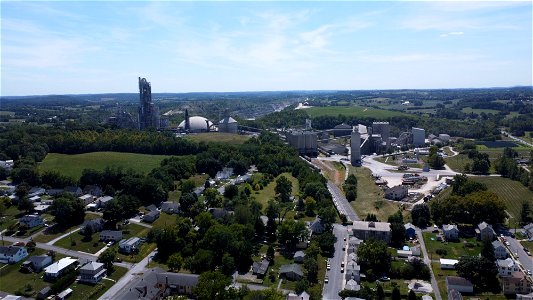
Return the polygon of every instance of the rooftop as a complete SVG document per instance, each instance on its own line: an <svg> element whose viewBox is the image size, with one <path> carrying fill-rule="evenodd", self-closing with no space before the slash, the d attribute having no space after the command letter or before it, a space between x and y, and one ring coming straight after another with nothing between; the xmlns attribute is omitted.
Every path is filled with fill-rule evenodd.
<svg viewBox="0 0 533 300"><path fill-rule="evenodd" d="M354 221L353 224L353 229L356 230L362 230L381 231L390 231L390 223L382 222L376 222L358 221Z"/></svg>

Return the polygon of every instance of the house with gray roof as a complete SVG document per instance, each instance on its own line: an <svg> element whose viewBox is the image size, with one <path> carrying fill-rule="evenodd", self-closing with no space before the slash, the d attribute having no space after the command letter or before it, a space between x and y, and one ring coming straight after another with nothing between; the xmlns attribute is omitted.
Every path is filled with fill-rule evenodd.
<svg viewBox="0 0 533 300"><path fill-rule="evenodd" d="M100 238L101 241L112 241L116 242L121 240L123 236L123 235L122 231L118 230L103 230L100 234L99 238Z"/></svg>
<svg viewBox="0 0 533 300"><path fill-rule="evenodd" d="M150 223L152 223L159 218L160 214L161 213L157 210L153 210L143 216L143 221Z"/></svg>
<svg viewBox="0 0 533 300"><path fill-rule="evenodd" d="M252 274L256 275L258 279L259 278L263 278L268 270L269 264L270 266L270 261L266 259L264 259L259 262L254 262L252 266Z"/></svg>
<svg viewBox="0 0 533 300"><path fill-rule="evenodd" d="M0 246L0 261L1 263L10 264L14 264L18 262L28 256L28 253L25 247L15 246Z"/></svg>
<svg viewBox="0 0 533 300"><path fill-rule="evenodd" d="M299 263L303 263L305 257L305 253L302 251L296 251L293 257L294 261L294 262Z"/></svg>
<svg viewBox="0 0 533 300"><path fill-rule="evenodd" d="M446 240L458 240L459 238L459 231L457 225L451 224L447 224L442 226L443 230L443 233Z"/></svg>
<svg viewBox="0 0 533 300"><path fill-rule="evenodd" d="M489 224L483 221L479 224L475 230L477 238L477 239L482 240L487 240L491 241L494 239L495 233L493 227Z"/></svg>
<svg viewBox="0 0 533 300"><path fill-rule="evenodd" d="M35 272L38 273L48 266L53 263L52 257L47 255L40 255L38 256L34 256L30 257L24 262L22 266Z"/></svg>
<svg viewBox="0 0 533 300"><path fill-rule="evenodd" d="M95 284L99 282L106 274L106 270L103 263L95 262L90 262L82 266L79 270L80 277L79 281L82 282L91 284Z"/></svg>
<svg viewBox="0 0 533 300"><path fill-rule="evenodd" d="M113 200L114 198L110 196L103 196L98 198L97 197L96 203L97 203L99 208L104 208L107 204L108 202Z"/></svg>
<svg viewBox="0 0 533 300"><path fill-rule="evenodd" d="M303 278L304 274L300 265L296 264L290 264L286 265L281 265L279 273L280 277L284 277L288 280L295 281L299 280Z"/></svg>
<svg viewBox="0 0 533 300"><path fill-rule="evenodd" d="M139 248L142 241L140 238L136 237L132 237L128 239L124 239L119 242L119 252L121 252L127 254L133 253L137 251L138 251Z"/></svg>
<svg viewBox="0 0 533 300"><path fill-rule="evenodd" d="M117 299L122 300L141 299L145 300L160 299L173 295L191 295L198 282L199 275L195 274L191 274L167 272L160 268L155 268L150 271L144 272L144 275L131 284L129 288L123 289L123 292L117 296Z"/></svg>
<svg viewBox="0 0 533 300"><path fill-rule="evenodd" d="M413 224L409 223L405 224L404 223L405 233L406 237L409 238L415 238L416 236L416 228Z"/></svg>
<svg viewBox="0 0 533 300"><path fill-rule="evenodd" d="M96 218L98 219L89 220L84 222L81 227L80 232L83 233L84 233L87 228L90 228L91 232L96 233L94 232L99 232L103 230L105 222L102 218Z"/></svg>
<svg viewBox="0 0 533 300"><path fill-rule="evenodd" d="M498 259L505 259L508 257L508 253L504 245L498 240L496 240L492 242L492 244L494 249L495 257Z"/></svg>
<svg viewBox="0 0 533 300"><path fill-rule="evenodd" d="M179 211L179 203L174 202L170 201L165 201L167 202L163 202L161 206L161 211L162 211L168 214L178 213Z"/></svg>
<svg viewBox="0 0 533 300"><path fill-rule="evenodd" d="M352 228L353 234L356 238L360 239L365 240L372 238L378 240L384 241L385 243L389 243L391 238L391 232L390 223L382 222L354 221Z"/></svg>
<svg viewBox="0 0 533 300"><path fill-rule="evenodd" d="M310 223L309 228L312 234L320 234L324 232L325 231L325 227L320 218L321 217L316 217L315 220Z"/></svg>
<svg viewBox="0 0 533 300"><path fill-rule="evenodd" d="M44 224L44 221L41 216L33 215L25 215L19 219L19 223L22 225L24 225L29 228L31 228L39 226Z"/></svg>

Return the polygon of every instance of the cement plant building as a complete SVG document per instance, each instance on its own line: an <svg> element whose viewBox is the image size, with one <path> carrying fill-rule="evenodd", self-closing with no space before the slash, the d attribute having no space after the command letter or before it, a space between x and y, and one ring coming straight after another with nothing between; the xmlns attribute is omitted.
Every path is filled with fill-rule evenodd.
<svg viewBox="0 0 533 300"><path fill-rule="evenodd" d="M144 78L139 78L140 108L139 106L138 119L139 129L141 130L153 128L154 129L159 129L160 125L159 109L156 107L152 101L151 92L151 84Z"/></svg>

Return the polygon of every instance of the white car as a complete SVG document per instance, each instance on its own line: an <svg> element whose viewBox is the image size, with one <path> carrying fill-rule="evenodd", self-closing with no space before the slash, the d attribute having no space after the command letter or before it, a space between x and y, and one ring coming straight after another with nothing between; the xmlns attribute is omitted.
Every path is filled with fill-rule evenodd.
<svg viewBox="0 0 533 300"><path fill-rule="evenodd" d="M327 266L327 270L330 270L331 268L331 266L328 262Z"/></svg>
<svg viewBox="0 0 533 300"><path fill-rule="evenodd" d="M107 243L107 246L110 247L115 243L112 241L111 241Z"/></svg>
<svg viewBox="0 0 533 300"><path fill-rule="evenodd" d="M530 275L532 275L532 271L531 270L527 270L527 274Z"/></svg>

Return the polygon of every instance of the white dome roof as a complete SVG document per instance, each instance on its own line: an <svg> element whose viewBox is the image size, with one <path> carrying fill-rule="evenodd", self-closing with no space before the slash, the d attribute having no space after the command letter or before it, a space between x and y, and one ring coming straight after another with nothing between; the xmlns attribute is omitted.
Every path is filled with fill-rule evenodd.
<svg viewBox="0 0 533 300"><path fill-rule="evenodd" d="M213 123L205 118L200 116L192 116L194 117L189 117L190 129L192 131L208 131L209 129L207 123L208 122L210 128L213 124ZM185 129L185 120L178 125L178 128Z"/></svg>

